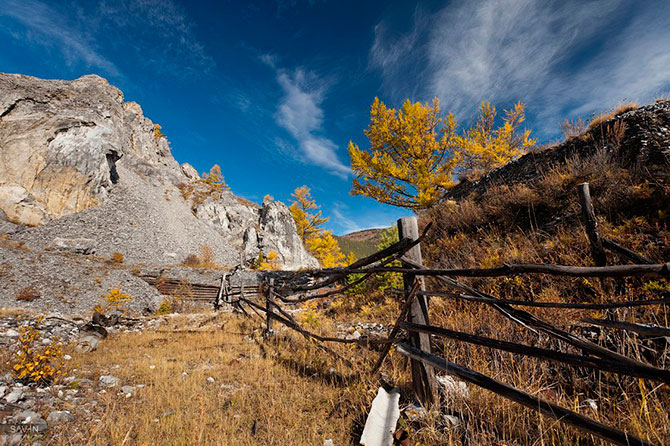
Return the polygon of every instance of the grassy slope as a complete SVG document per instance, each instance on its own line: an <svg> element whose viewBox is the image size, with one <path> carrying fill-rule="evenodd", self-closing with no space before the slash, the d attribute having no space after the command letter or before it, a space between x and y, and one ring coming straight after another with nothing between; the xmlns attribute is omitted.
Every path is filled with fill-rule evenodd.
<svg viewBox="0 0 670 446"><path fill-rule="evenodd" d="M346 253L353 252L358 259L365 257L377 251L377 246L380 240L380 235L385 229L368 229L341 236L334 236L338 243L342 251Z"/></svg>
<svg viewBox="0 0 670 446"><path fill-rule="evenodd" d="M638 112L637 116L607 122L549 152L508 165L478 185L465 185L455 191L456 200L446 202L422 215L423 225L432 220L434 225L430 239L422 247L426 264L442 267L493 267L504 263L553 263L579 265L592 265L588 243L581 223L577 184L586 181L590 183L601 234L657 262L669 261L670 256L670 167L658 154L670 139L652 142L657 145L640 150L640 140L654 140L659 127L668 125L670 114L667 109L658 113ZM448 341L438 347L450 360L462 364L658 444L670 444L670 427L667 409L670 405L670 388L636 380L572 369ZM499 297L540 301L600 302L652 298L670 290L668 281L633 278L618 281L525 276L513 278L463 280ZM580 436L573 430L517 409L487 392L477 392L478 396L466 409L472 418L489 422L470 426L467 435L473 443L503 439L521 444L576 444ZM583 329L574 322L583 317L607 317L639 323L651 323L669 326L670 312L665 305L608 311L564 311L553 309L530 309L536 316L569 331L587 336L619 352L660 367L666 367L670 354L668 342L652 342L611 330ZM492 309L483 305L433 299L431 303L431 322L440 326L510 341L580 353L544 335L539 336L511 322ZM611 264L626 263L626 259L610 253L607 258ZM575 149L567 158L553 155L566 148ZM537 164L540 157L554 160L556 164ZM598 411L590 409L586 399L595 400ZM542 172L529 176L528 171Z"/></svg>

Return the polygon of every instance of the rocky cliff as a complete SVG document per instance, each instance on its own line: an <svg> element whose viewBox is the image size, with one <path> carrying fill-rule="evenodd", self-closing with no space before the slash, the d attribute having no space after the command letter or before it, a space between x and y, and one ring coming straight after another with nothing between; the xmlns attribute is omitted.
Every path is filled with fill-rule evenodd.
<svg viewBox="0 0 670 446"><path fill-rule="evenodd" d="M72 81L46 80L22 75L0 74L0 221L0 230L32 249L63 249L96 254L105 257L119 251L128 262L161 265L176 264L205 245L212 249L217 263L227 266L251 262L262 252L276 251L284 268L313 267L319 265L301 243L288 208L281 202L265 202L261 208L228 192L196 202L183 193L184 187L196 187L202 179L188 163L181 167L171 154L169 143L157 126L144 116L138 103L124 101L122 92L100 77L91 74Z"/></svg>

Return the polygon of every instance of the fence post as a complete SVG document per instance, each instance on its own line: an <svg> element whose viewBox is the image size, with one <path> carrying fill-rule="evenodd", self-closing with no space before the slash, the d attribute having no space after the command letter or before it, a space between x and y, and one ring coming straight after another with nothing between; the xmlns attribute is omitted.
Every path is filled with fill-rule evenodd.
<svg viewBox="0 0 670 446"><path fill-rule="evenodd" d="M265 290L266 302L266 327L265 336L271 336L273 333L272 327L274 321L272 315L272 305L274 305L272 297L274 286L274 278L270 278L267 290Z"/></svg>
<svg viewBox="0 0 670 446"><path fill-rule="evenodd" d="M589 182L585 182L578 185L580 201L582 209L582 213L587 234L590 244L592 256L596 266L606 266L606 256L600 236L598 232L597 223L593 206L590 194Z"/></svg>
<svg viewBox="0 0 670 446"><path fill-rule="evenodd" d="M416 396L423 405L434 401L435 378L433 368L417 360L412 359L411 363L413 387ZM422 295L416 295L413 300L408 317L409 321L416 324L429 325L428 309L428 299ZM397 220L399 239L408 238L415 241L419 236L417 217L407 217ZM410 332L409 336L411 345L427 353L431 353L430 340L430 335L425 333L418 333ZM406 259L416 264L422 264L422 258L420 244L417 244L403 255L401 260ZM404 289L407 297L417 277L411 273L403 274ZM420 290L425 290L425 284L421 278Z"/></svg>

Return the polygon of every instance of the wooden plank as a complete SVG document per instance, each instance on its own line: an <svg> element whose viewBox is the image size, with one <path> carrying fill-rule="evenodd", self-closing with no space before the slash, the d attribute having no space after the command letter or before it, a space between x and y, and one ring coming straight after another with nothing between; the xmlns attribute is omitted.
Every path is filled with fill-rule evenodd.
<svg viewBox="0 0 670 446"><path fill-rule="evenodd" d="M620 321L602 319L588 318L579 319L582 322L596 325L611 328L634 332L647 337L670 337L670 328L662 327L655 327Z"/></svg>
<svg viewBox="0 0 670 446"><path fill-rule="evenodd" d="M459 293L427 290L418 293L421 295L436 297L446 297L469 301L484 303L501 303L518 306L553 308L580 309L595 310L618 308L626 308L662 304L670 304L670 295L662 298L654 299L645 299L593 304L593 303L548 302L544 302L504 299L493 299L486 297L480 297Z"/></svg>
<svg viewBox="0 0 670 446"><path fill-rule="evenodd" d="M579 195L586 232L590 245L592 257L596 266L605 266L607 262L606 256L598 230L597 222L591 198L589 183L585 182L578 185Z"/></svg>
<svg viewBox="0 0 670 446"><path fill-rule="evenodd" d="M425 276L464 277L503 277L527 274L542 274L559 276L582 277L628 277L637 276L670 277L670 262L660 264L616 265L601 267L590 267L550 264L504 264L500 266L491 268L463 268L433 269L425 268L421 270L421 275ZM370 272L382 273L387 272L410 273L413 269L404 267L372 267L368 268L347 270L348 274L354 274Z"/></svg>
<svg viewBox="0 0 670 446"><path fill-rule="evenodd" d="M578 429L608 441L613 444L623 446L652 446L653 444L609 426L525 392L465 367L448 361L444 359L422 351L408 344L402 343L397 345L397 352L412 359L423 362L430 366L444 371L465 381L483 388L556 420L570 425Z"/></svg>
<svg viewBox="0 0 670 446"><path fill-rule="evenodd" d="M663 382L670 384L670 371L650 366L641 366L625 364L618 361L605 360L594 357L571 354L543 348L529 346L470 334L438 327L413 324L404 322L399 325L406 330L426 333L459 341L531 357L538 358L554 362L563 363L578 367L584 367L629 376Z"/></svg>
<svg viewBox="0 0 670 446"><path fill-rule="evenodd" d="M433 369L420 361L412 360L411 364L413 389L418 400L424 405L435 401L435 377ZM428 299L424 296L415 296L410 302L410 308L408 316L409 321L418 324L429 325ZM397 220L399 239L414 241L419 239L418 223L416 217L408 217ZM410 345L429 353L431 353L430 336L422 333L410 333ZM407 261L420 265L422 265L421 244L417 244L404 253L400 262ZM408 300L417 278L415 272L403 274L404 289ZM420 278L419 290L424 292L425 288L424 280Z"/></svg>
<svg viewBox="0 0 670 446"><path fill-rule="evenodd" d="M268 288L265 293L266 301L266 325L265 336L271 336L273 333L273 301L272 297L274 285L274 278L270 278L268 282ZM239 298L244 299L244 295Z"/></svg>

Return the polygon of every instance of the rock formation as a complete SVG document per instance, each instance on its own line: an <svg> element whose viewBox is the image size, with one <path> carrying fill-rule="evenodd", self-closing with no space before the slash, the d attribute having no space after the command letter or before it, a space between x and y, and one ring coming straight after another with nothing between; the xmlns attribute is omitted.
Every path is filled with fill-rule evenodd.
<svg viewBox="0 0 670 446"><path fill-rule="evenodd" d="M180 165L171 155L169 143L158 127L144 116L138 103L124 101L123 94L101 77L89 74L73 81L45 80L23 75L0 74L0 228L31 248L64 249L68 246L79 246L86 241L86 252L108 257L115 252L121 252L127 261L158 265L177 264L204 245L212 249L219 264L229 267L241 262L248 264L262 252L276 251L284 268L316 267L318 263L305 249L297 235L295 225L286 206L279 202L264 203L261 208L226 191L220 197L209 197L196 203L182 192L184 187L197 187L202 179L190 164Z"/></svg>

